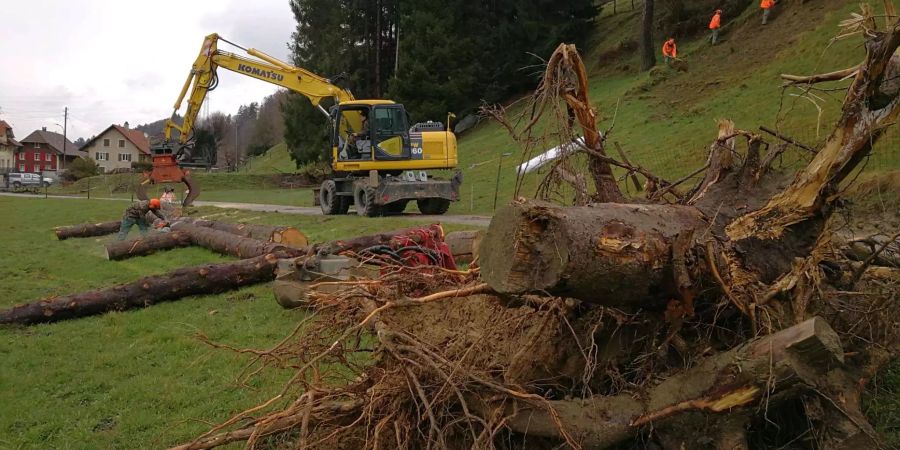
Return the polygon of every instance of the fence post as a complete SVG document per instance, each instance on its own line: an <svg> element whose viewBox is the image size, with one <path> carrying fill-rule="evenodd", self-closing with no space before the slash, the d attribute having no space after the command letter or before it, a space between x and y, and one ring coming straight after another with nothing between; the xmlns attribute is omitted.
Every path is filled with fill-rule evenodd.
<svg viewBox="0 0 900 450"><path fill-rule="evenodd" d="M87 186L87 198L90 199L91 191L91 184L90 177L88 177Z"/></svg>

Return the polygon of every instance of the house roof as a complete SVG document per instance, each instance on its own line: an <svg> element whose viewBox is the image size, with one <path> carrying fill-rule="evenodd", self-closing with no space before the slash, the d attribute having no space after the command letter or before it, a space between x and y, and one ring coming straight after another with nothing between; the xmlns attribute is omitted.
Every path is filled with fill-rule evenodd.
<svg viewBox="0 0 900 450"><path fill-rule="evenodd" d="M7 145L11 145L15 147L20 147L23 145L17 141L13 138L14 134L12 131L12 127L6 122L0 119L0 136L7 136ZM7 130L10 132L7 134Z"/></svg>
<svg viewBox="0 0 900 450"><path fill-rule="evenodd" d="M85 143L81 148L86 148L93 144L98 139L102 137L112 129L116 130L124 136L141 152L150 155L150 144L149 140L142 131L134 129L126 128L120 125L112 124L102 132Z"/></svg>
<svg viewBox="0 0 900 450"><path fill-rule="evenodd" d="M36 130L20 141L23 143L41 143L46 144L56 152L62 154L64 149L63 144L65 141L65 150L67 154L78 155L83 152L76 147L74 143L67 139L63 135L51 131L41 130Z"/></svg>

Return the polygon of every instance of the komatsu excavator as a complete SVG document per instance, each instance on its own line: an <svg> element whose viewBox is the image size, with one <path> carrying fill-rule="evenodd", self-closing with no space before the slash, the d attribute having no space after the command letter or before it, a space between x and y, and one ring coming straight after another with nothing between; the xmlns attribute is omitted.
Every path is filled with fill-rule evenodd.
<svg viewBox="0 0 900 450"><path fill-rule="evenodd" d="M147 182L165 182L182 181L189 185L190 193L184 204L189 204L199 193L182 162L190 159L190 143L196 119L206 94L217 86L217 68L222 68L274 84L306 96L331 121L332 176L321 184L317 198L324 214L345 214L353 204L358 215L372 216L402 212L410 201L415 200L422 214L444 214L452 201L458 201L462 175L457 169L448 181L435 179L428 171L456 169L457 163L457 144L455 135L440 122L425 122L409 126L409 117L402 104L380 99L358 100L347 90L332 84L330 80L251 48L245 48L228 41L214 33L205 38L199 54L175 104L172 116L165 124L165 142L153 148L153 170ZM222 51L218 47L221 41L245 52L248 56ZM186 97L187 109L179 124L177 114ZM334 105L327 111L320 103L327 98L334 98ZM181 132L176 143L172 138L173 129Z"/></svg>

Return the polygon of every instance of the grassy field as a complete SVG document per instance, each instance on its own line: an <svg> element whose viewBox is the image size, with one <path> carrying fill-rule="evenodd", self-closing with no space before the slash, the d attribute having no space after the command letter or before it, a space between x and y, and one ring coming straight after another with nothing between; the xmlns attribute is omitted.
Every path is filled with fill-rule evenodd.
<svg viewBox="0 0 900 450"><path fill-rule="evenodd" d="M236 380L245 359L229 352L210 348L196 339L199 333L238 347L267 347L284 337L304 315L300 312L282 310L274 301L268 283L216 296L201 296L144 309L27 328L0 328L0 448L159 448L179 443L209 428L205 420L217 421L259 402L278 389L286 373L268 372L242 389ZM0 229L4 243L0 267L0 308L38 299L108 286L189 265L229 260L203 249L188 248L117 262L106 261L102 245L113 237L56 241L50 230L54 226L119 218L124 205L107 201L0 197ZM315 217L201 208L200 213L224 220L293 225L318 241L407 226L417 221L397 218ZM448 231L462 228L447 224Z"/></svg>

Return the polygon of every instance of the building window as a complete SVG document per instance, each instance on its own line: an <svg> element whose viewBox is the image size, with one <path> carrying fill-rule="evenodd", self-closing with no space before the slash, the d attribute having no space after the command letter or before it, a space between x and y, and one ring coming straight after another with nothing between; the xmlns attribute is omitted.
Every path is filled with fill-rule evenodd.
<svg viewBox="0 0 900 450"><path fill-rule="evenodd" d="M103 139L103 146L105 147L109 147L110 145L110 139Z"/></svg>
<svg viewBox="0 0 900 450"><path fill-rule="evenodd" d="M48 153L45 153L45 159L43 159L47 162L51 162L52 160L52 156L50 152L46 152Z"/></svg>
<svg viewBox="0 0 900 450"><path fill-rule="evenodd" d="M25 170L25 164L20 164L19 166L19 170L20 172L24 172Z"/></svg>
<svg viewBox="0 0 900 450"><path fill-rule="evenodd" d="M119 153L118 156L118 161L123 162L123 161L128 162L132 161L132 155L129 153Z"/></svg>
<svg viewBox="0 0 900 450"><path fill-rule="evenodd" d="M125 140L123 139L119 139L118 142L118 147L121 148L125 148Z"/></svg>
<svg viewBox="0 0 900 450"><path fill-rule="evenodd" d="M39 143L34 143L34 147L32 148L39 149L41 148L41 144Z"/></svg>
<svg viewBox="0 0 900 450"><path fill-rule="evenodd" d="M109 153L103 152L95 152L95 160L98 161L108 161L109 159Z"/></svg>

